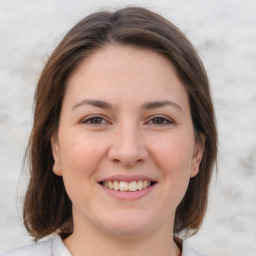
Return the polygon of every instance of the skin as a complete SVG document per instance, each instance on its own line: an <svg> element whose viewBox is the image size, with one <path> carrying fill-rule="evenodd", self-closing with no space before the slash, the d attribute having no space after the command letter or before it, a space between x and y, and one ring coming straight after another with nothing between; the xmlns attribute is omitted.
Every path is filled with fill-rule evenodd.
<svg viewBox="0 0 256 256"><path fill-rule="evenodd" d="M180 255L181 252L173 241L173 228L176 208L184 196L190 179L197 174L203 151L203 143L196 143L189 105L188 96L178 77L175 69L171 62L164 57L152 51L127 46L109 45L95 52L81 63L69 77L63 102L58 130L51 140L54 160L53 170L56 175L63 176L65 187L73 205L74 233L63 241L73 255L142 255ZM99 182L113 175L124 175L129 177L135 175L144 175L157 182L152 190L144 196L133 200L117 198L108 193ZM157 101L163 104L148 104ZM107 103L107 107L102 102Z"/></svg>

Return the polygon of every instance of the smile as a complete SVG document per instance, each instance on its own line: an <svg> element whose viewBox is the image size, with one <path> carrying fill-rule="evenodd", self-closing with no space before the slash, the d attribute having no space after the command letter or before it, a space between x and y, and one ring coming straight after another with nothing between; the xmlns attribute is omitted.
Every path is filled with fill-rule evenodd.
<svg viewBox="0 0 256 256"><path fill-rule="evenodd" d="M149 187L154 183L149 181L144 180L140 180L138 181L133 181L129 182L123 181L106 181L102 182L102 184L103 186L112 190L119 191L125 191L134 192L136 191L145 189Z"/></svg>

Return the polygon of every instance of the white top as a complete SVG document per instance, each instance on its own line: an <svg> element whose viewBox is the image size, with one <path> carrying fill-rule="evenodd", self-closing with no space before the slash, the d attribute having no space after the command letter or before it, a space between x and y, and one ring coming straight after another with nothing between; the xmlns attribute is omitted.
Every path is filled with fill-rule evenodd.
<svg viewBox="0 0 256 256"><path fill-rule="evenodd" d="M0 256L72 256L68 250L65 246L61 238L57 235L56 236L52 238L45 241L43 241L30 245L16 249L2 253L0 253ZM188 246L188 245L184 240L182 243L182 256L206 256L204 255L199 253L194 250Z"/></svg>

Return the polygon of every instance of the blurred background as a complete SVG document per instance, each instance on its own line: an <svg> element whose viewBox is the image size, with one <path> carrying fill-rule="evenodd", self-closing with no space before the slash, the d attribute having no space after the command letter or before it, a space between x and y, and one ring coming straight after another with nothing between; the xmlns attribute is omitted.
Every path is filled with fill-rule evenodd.
<svg viewBox="0 0 256 256"><path fill-rule="evenodd" d="M138 5L147 7L167 17L183 31L196 47L204 63L210 79L215 106L219 132L219 152L218 175L214 176L211 191L208 212L204 223L199 233L188 241L195 249L207 255L244 256L256 256L256 0L162 0L126 1L118 0L112 1L92 0L0 0L0 251L2 251L31 243L31 239L22 225L21 196L25 188L23 182L18 185L24 153L32 124L33 100L34 91L41 71L51 52L65 34L75 23L86 15L103 8L117 8L129 5Z"/></svg>

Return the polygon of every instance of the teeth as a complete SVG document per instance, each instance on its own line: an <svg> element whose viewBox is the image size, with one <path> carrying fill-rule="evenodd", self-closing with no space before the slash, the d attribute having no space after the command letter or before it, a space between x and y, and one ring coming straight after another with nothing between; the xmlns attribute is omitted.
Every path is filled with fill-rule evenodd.
<svg viewBox="0 0 256 256"><path fill-rule="evenodd" d="M141 190L143 187L143 182L142 181L138 181L138 190Z"/></svg>
<svg viewBox="0 0 256 256"><path fill-rule="evenodd" d="M136 191L137 189L137 182L135 181L131 182L129 184L129 191Z"/></svg>
<svg viewBox="0 0 256 256"><path fill-rule="evenodd" d="M151 185L151 182L149 181L134 181L127 183L129 182L121 181L122 182L114 181L104 181L102 185L108 188L113 190L128 191L133 192L139 190L145 189Z"/></svg>
<svg viewBox="0 0 256 256"><path fill-rule="evenodd" d="M128 191L129 189L129 184L126 182L121 181L120 184L119 188L120 186L120 191Z"/></svg>
<svg viewBox="0 0 256 256"><path fill-rule="evenodd" d="M108 184L108 188L113 189L113 182L111 181L107 181L109 182L105 182Z"/></svg>
<svg viewBox="0 0 256 256"><path fill-rule="evenodd" d="M143 186L143 189L147 188L148 184L148 182L147 181L143 181L142 188Z"/></svg>
<svg viewBox="0 0 256 256"><path fill-rule="evenodd" d="M108 186L109 183L105 181L103 182L103 186L109 188L109 184Z"/></svg>
<svg viewBox="0 0 256 256"><path fill-rule="evenodd" d="M119 190L120 189L119 186L119 182L115 181L114 180L113 189L115 190Z"/></svg>

